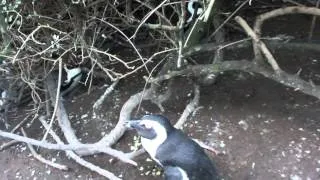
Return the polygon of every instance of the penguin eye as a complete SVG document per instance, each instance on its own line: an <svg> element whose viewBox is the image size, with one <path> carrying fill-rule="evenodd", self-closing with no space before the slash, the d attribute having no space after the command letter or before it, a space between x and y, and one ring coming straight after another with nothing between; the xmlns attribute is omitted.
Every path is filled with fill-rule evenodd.
<svg viewBox="0 0 320 180"><path fill-rule="evenodd" d="M142 123L144 124L141 124L142 127L147 129L151 129L152 127L148 124Z"/></svg>

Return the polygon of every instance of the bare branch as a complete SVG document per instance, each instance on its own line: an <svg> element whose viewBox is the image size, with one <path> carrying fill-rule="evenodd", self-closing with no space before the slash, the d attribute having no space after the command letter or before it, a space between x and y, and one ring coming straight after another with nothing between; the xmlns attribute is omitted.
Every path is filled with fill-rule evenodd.
<svg viewBox="0 0 320 180"><path fill-rule="evenodd" d="M52 103L55 102L53 108L54 106L54 111L53 111L51 119L49 125L49 129L51 129L53 124L54 119L59 107L60 93L60 88L62 84L61 82L62 78L62 59L58 59L59 67L58 84L59 85L55 86L59 88L56 88L56 94L55 98L56 99L52 98ZM48 133L48 131L46 131L44 135L42 140L46 140ZM52 93L51 95L53 95Z"/></svg>
<svg viewBox="0 0 320 180"><path fill-rule="evenodd" d="M244 19L243 20L240 16L236 16L235 19L243 28L247 33L253 40L255 43L255 45L259 46L262 51L267 59L268 62L272 67L276 73L281 70L278 64L273 56L266 46L259 38L249 26Z"/></svg>
<svg viewBox="0 0 320 180"><path fill-rule="evenodd" d="M77 138L72 127L70 122L66 111L63 104L62 103L59 99L60 95L55 93L55 90L61 88L57 88L57 87L51 74L48 76L46 81L47 89L49 92L51 99L51 103L56 102L52 105L57 108L56 113L56 114L60 128L61 128L67 141L71 144L80 144L80 142ZM50 122L51 123L52 119Z"/></svg>
<svg viewBox="0 0 320 180"><path fill-rule="evenodd" d="M35 158L41 162L52 167L62 170L68 170L68 167L66 165L62 165L48 160L44 158L36 152L32 145L31 146L28 142L27 145L33 156ZM27 135L23 128L24 127L21 127L21 131L24 136L27 137Z"/></svg>
<svg viewBox="0 0 320 180"><path fill-rule="evenodd" d="M263 23L267 20L273 18L284 15L293 14L298 14L296 13L303 14L307 14L316 16L320 16L320 9L318 8L310 7L296 6L292 6L294 7L289 7L281 8L274 10L268 12L260 15L257 17L253 28L255 33L258 37L260 37L262 33L261 31ZM254 51L256 59L260 59L261 57L260 51L255 44L254 49Z"/></svg>
<svg viewBox="0 0 320 180"><path fill-rule="evenodd" d="M33 145L38 146L49 149L56 150L79 150L83 149L94 148L95 145L93 144L72 144L68 145L62 144L54 144L43 141L40 141L33 139L21 136L3 131L0 130L0 136L7 138L16 140L22 142L28 143Z"/></svg>
<svg viewBox="0 0 320 180"><path fill-rule="evenodd" d="M147 99L151 98L152 90L150 89L145 90L147 91L143 91L131 96L125 103L122 107L121 111L120 112L119 120L115 128L107 135L100 140L100 143L110 146L117 142L119 139L124 133L126 129L124 125L126 121L130 120L131 114L134 109L139 103L141 99Z"/></svg>
<svg viewBox="0 0 320 180"><path fill-rule="evenodd" d="M106 98L114 89L117 84L118 84L119 80L115 80L117 81L113 82L113 84L107 88L103 95L94 103L93 108L94 109L98 109Z"/></svg>
<svg viewBox="0 0 320 180"><path fill-rule="evenodd" d="M188 104L179 119L174 126L176 128L181 129L183 128L183 124L187 121L188 116L196 109L199 103L200 97L200 89L199 85L194 85L194 97L192 101Z"/></svg>
<svg viewBox="0 0 320 180"><path fill-rule="evenodd" d="M15 144L19 143L21 142L16 140L12 140L6 143L3 143L0 147L0 151L1 151Z"/></svg>
<svg viewBox="0 0 320 180"><path fill-rule="evenodd" d="M173 71L169 73L150 80L151 83L159 82L170 79L177 76L192 76L199 77L200 75L213 74L217 75L222 72L227 71L238 70L247 72L251 72L263 75L265 77L292 88L296 90L312 96L316 97L320 100L320 93L319 86L312 85L308 82L301 79L298 76L289 74L283 71L281 71L277 74L270 70L249 61L245 60L238 60L236 61L225 61L220 63L203 65L197 65L191 66L183 70L179 71Z"/></svg>
<svg viewBox="0 0 320 180"><path fill-rule="evenodd" d="M86 161L74 153L73 151L67 150L66 152L67 156L71 158L77 162L79 164L83 166L88 168L89 169L98 173L99 174L112 180L120 180L120 178L119 178L112 173L97 166L91 163ZM49 132L49 133L55 140L58 144L63 144L63 143L57 135L50 129L49 130L49 125L44 121L43 117L38 119L40 120L40 121L43 125Z"/></svg>

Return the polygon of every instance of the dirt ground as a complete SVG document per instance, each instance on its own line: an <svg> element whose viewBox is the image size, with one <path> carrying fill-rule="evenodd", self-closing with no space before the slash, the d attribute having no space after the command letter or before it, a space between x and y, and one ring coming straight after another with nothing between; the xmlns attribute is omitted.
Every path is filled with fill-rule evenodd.
<svg viewBox="0 0 320 180"><path fill-rule="evenodd" d="M222 152L222 155L210 155L215 163L222 177L227 180L288 180L316 180L320 178L320 101L317 99L257 75L235 72L228 72L223 75L219 76L215 84L201 87L200 108L189 119L184 131L194 138L199 139ZM100 112L92 113L93 100L98 98L106 88L99 84L89 95L82 89L77 90L72 97L65 98L65 103L78 137L81 137L82 142L95 142L114 127L119 115L120 108L129 97L143 88L143 79L139 77L133 77L121 82L116 89L105 102ZM63 152L38 149L45 158L70 166L70 170L62 171L47 166L34 159L24 144L19 144L0 152L0 175L2 180L21 179L45 179L49 180L62 179L104 179L99 175L80 166L67 158ZM118 161L111 163L108 155L96 155L85 159L113 172L120 177L126 180L133 180L162 179L158 174L161 169L145 155L137 158L138 167L134 167ZM300 66L303 70L301 75L305 78L312 77L315 83L320 83L320 55L315 53L302 51L293 53L291 50L283 51L274 51L281 67L292 73L298 72ZM168 117L174 123L193 96L191 81L179 77L175 82L175 88L172 96L164 105L166 111L162 113L155 105L149 102L143 103L137 116L149 113L160 113ZM128 132L114 148L129 152L134 144L135 132ZM43 131L39 126L38 122L34 121L28 130L28 134L32 137L39 138ZM12 122L23 118L31 107L25 107L11 114ZM0 143L7 141L0 138ZM298 32L308 32L302 29Z"/></svg>
<svg viewBox="0 0 320 180"><path fill-rule="evenodd" d="M224 153L217 156L211 155L216 164L218 170L225 179L262 179L320 179L320 125L319 121L320 101L316 99L285 87L279 84L261 77L238 73L227 73L219 78L214 85L201 88L201 95L200 108L189 120L185 130L190 136L200 139ZM104 179L100 176L91 172L67 159L63 153L44 150L40 150L41 154L49 159L68 165L71 169L65 172L43 165L33 158L24 144L19 144L1 152L0 163L1 179ZM105 133L112 128L118 116L120 107L130 94L138 91L141 86L136 82L132 81L124 82L112 95L106 102L100 115L93 116L91 99L96 98L102 93L104 89L98 89L88 96L84 94L78 96L70 102L66 102L75 129L83 142L93 142L97 140ZM126 179L162 179L155 175L159 170L154 163L147 160L147 155L137 158L138 167L134 167L118 162L112 164L109 162L110 158L105 155L97 155L86 159L112 171ZM165 105L166 110L163 114L167 116L174 122L183 110L185 105L192 97L192 87L191 83L186 84L184 79L176 79L176 89L172 97ZM124 151L128 152L133 144L135 132L128 132L117 146ZM162 113L152 104L147 102L142 105L140 114L151 113ZM39 132L29 130L29 134L36 136ZM129 91L124 95L120 93L125 90ZM36 121L33 126L37 126Z"/></svg>

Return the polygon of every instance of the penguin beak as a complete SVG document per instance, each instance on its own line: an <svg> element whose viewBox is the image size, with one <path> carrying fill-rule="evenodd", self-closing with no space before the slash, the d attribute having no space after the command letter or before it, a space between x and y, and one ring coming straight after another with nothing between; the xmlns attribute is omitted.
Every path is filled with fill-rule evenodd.
<svg viewBox="0 0 320 180"><path fill-rule="evenodd" d="M125 127L130 128L128 129L133 129L140 130L145 128L140 125L141 120L130 120L125 122Z"/></svg>
<svg viewBox="0 0 320 180"><path fill-rule="evenodd" d="M143 120L130 120L125 123L125 126L130 129L135 129L138 133L141 136L148 139L154 139L156 136L157 135L154 129L153 128L149 128L145 126L145 125L140 122Z"/></svg>

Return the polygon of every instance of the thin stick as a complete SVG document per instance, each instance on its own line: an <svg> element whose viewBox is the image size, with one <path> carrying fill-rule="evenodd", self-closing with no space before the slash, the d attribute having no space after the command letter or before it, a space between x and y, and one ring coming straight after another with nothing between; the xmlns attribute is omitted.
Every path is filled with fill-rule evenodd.
<svg viewBox="0 0 320 180"><path fill-rule="evenodd" d="M86 161L73 152L74 151L67 150L66 152L67 156L71 158L77 162L79 164L89 169L98 173L99 174L112 180L120 180L120 178L119 178L112 173L95 165L91 163ZM50 134L53 138L59 144L63 144L63 143L59 137L50 129L49 130L49 125L45 122L43 118L39 118L40 121L43 125L49 132Z"/></svg>
<svg viewBox="0 0 320 180"><path fill-rule="evenodd" d="M19 143L21 142L16 140L12 140L6 143L3 143L0 147L0 151L1 151L15 144Z"/></svg>
<svg viewBox="0 0 320 180"><path fill-rule="evenodd" d="M204 149L205 149L214 153L215 153L215 155L221 154L220 153L220 152L212 147L209 146L203 142L197 139L193 139L195 138L191 139L196 142L198 145Z"/></svg>
<svg viewBox="0 0 320 180"><path fill-rule="evenodd" d="M73 144L81 144L81 143L78 139L73 129L65 108L62 102L63 101L58 101L54 98L61 97L56 95L56 89L60 89L57 87L52 75L50 73L47 77L46 81L47 89L49 92L52 104L52 106L54 106L57 112L55 113L54 113L57 118L59 126L64 134L65 137L68 142L68 143ZM52 118L49 125L51 129L52 123ZM48 131L45 132L48 133Z"/></svg>
<svg viewBox="0 0 320 180"><path fill-rule="evenodd" d="M119 80L115 80L117 81L113 82L113 84L107 88L103 95L94 103L93 108L94 109L98 109L106 98L114 89L117 84L118 84Z"/></svg>
<svg viewBox="0 0 320 180"><path fill-rule="evenodd" d="M16 140L20 142L23 142L49 149L58 150L75 150L82 149L93 148L96 146L93 144L72 144L68 145L62 144L54 144L43 141L41 141L25 137L15 134L7 132L0 130L0 136L7 138Z"/></svg>
<svg viewBox="0 0 320 180"><path fill-rule="evenodd" d="M320 10L319 8L311 7L293 6L294 7L289 7L276 9L260 15L257 17L254 26L254 31L258 36L259 37L261 36L262 32L261 33L263 23L267 20L273 18L284 15L293 14L307 14L316 16L320 16ZM255 58L257 59L261 59L261 54L259 50L255 44L254 46L254 50Z"/></svg>
<svg viewBox="0 0 320 180"><path fill-rule="evenodd" d="M277 73L281 70L278 64L273 56L266 46L259 38L255 33L250 27L244 19L239 16L238 15L235 19L242 27L247 33L254 41L260 48L263 53L265 56L268 62L272 67L275 72Z"/></svg>
<svg viewBox="0 0 320 180"><path fill-rule="evenodd" d="M183 52L184 35L184 29L183 29L185 22L186 13L185 8L186 10L186 4L185 0L182 0L181 3L181 12L179 28L180 29L179 32L179 37L178 41L179 49L178 53L177 68L181 68L182 64L183 57L182 50Z"/></svg>
<svg viewBox="0 0 320 180"><path fill-rule="evenodd" d="M141 22L136 29L136 30L130 39L134 38L139 30L144 23L145 25L145 23L153 13L157 11L161 6L165 4L168 0L165 0L163 1L156 7L152 10L143 18Z"/></svg>
<svg viewBox="0 0 320 180"><path fill-rule="evenodd" d="M214 32L210 35L208 39L210 39L225 25L238 11L250 0L248 0L244 1L235 11L234 9L234 13L233 11L226 20L222 23L221 24L220 26L216 28Z"/></svg>
<svg viewBox="0 0 320 180"><path fill-rule="evenodd" d="M60 57L58 60L59 65L59 69L58 82L56 95L54 109L49 125L49 129L51 129L53 124L53 122L55 118L55 116L59 107L58 107L59 105L60 91L62 75L62 60ZM46 140L48 134L48 130L47 130L44 135L42 139L42 140Z"/></svg>
<svg viewBox="0 0 320 180"><path fill-rule="evenodd" d="M192 101L188 104L183 112L183 113L177 122L174 126L174 127L178 129L182 129L183 125L187 120L187 117L195 110L198 105L200 98L200 89L199 85L195 85L194 88L194 97Z"/></svg>
<svg viewBox="0 0 320 180"><path fill-rule="evenodd" d="M308 39L310 42L311 40L312 39L314 30L317 17L318 16L313 16L311 23L309 34ZM318 0L316 4L316 8L319 8L320 2L320 0Z"/></svg>
<svg viewBox="0 0 320 180"><path fill-rule="evenodd" d="M36 152L32 145L28 143L27 144L27 145L33 156L33 157L43 163L55 168L62 170L68 170L68 167L66 165L62 165L48 160L44 158ZM26 132L25 132L23 127L20 128L20 129L22 133L26 138L27 136Z"/></svg>
<svg viewBox="0 0 320 180"><path fill-rule="evenodd" d="M203 17L203 22L207 22L210 16L211 12L212 11L215 0L210 0L210 2L206 11L204 12Z"/></svg>
<svg viewBox="0 0 320 180"><path fill-rule="evenodd" d="M10 132L13 133L23 125L28 119L32 114L28 114L25 118L16 125Z"/></svg>

